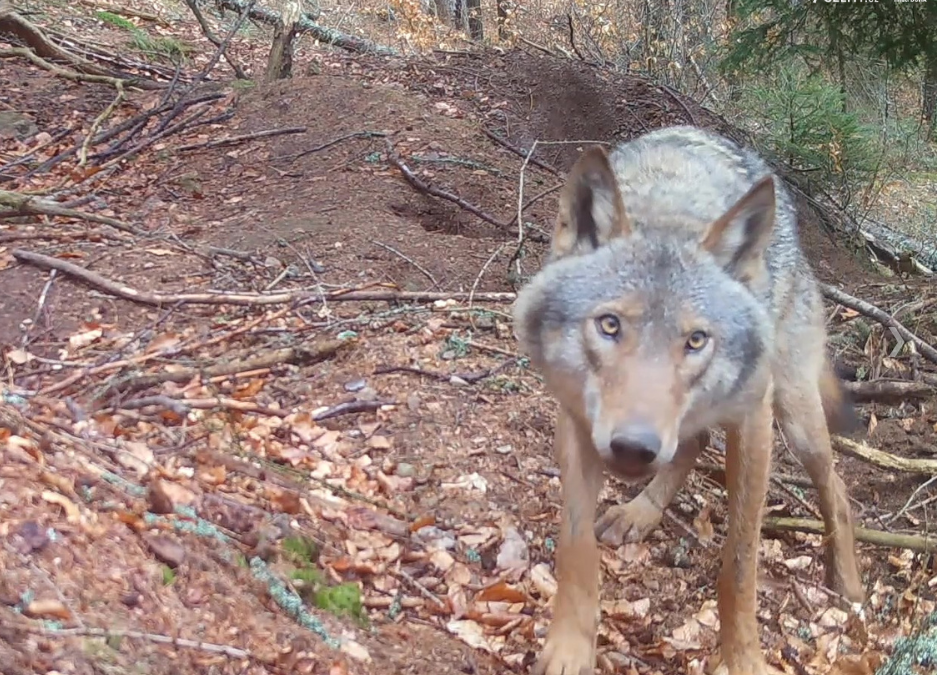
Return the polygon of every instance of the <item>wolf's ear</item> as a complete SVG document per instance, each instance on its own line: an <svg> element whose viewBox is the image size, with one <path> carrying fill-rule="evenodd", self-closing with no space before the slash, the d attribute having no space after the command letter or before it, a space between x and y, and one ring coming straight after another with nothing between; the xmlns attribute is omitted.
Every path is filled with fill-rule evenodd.
<svg viewBox="0 0 937 675"><path fill-rule="evenodd" d="M603 147L597 145L585 150L570 171L560 196L558 213L551 245L551 258L555 259L592 250L606 243L614 237L628 235L631 230L618 185L607 154Z"/></svg>
<svg viewBox="0 0 937 675"><path fill-rule="evenodd" d="M767 176L757 183L722 216L711 223L703 235L702 244L732 276L741 281L748 281L757 275L763 263L763 255L771 237L775 219L776 198L774 182L771 176Z"/></svg>

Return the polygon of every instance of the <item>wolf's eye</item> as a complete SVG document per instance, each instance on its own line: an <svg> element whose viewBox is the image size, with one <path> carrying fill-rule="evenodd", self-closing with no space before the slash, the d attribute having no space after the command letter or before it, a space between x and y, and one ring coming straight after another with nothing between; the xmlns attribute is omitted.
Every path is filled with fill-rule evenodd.
<svg viewBox="0 0 937 675"><path fill-rule="evenodd" d="M613 337L617 336L620 330L620 323L618 318L611 314L606 314L601 316L597 320L597 325L601 333L609 337Z"/></svg>
<svg viewBox="0 0 937 675"><path fill-rule="evenodd" d="M707 344L709 340L708 334L703 331L698 330L693 332L687 339L685 347L688 352L697 352L702 350Z"/></svg>

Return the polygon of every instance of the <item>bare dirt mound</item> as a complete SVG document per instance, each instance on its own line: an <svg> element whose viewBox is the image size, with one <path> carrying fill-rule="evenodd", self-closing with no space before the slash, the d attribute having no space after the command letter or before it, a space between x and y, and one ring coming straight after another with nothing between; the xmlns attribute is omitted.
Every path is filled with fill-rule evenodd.
<svg viewBox="0 0 937 675"><path fill-rule="evenodd" d="M327 54L320 75L237 92L211 104L234 111L230 119L165 142L107 180L90 207L134 221L146 233L133 236L19 223L0 232L0 313L11 389L2 391L0 488L1 604L25 615L61 623L0 631L0 657L16 673L140 666L150 672L469 673L524 672L539 648L549 613L559 491L550 450L554 405L515 350L507 305L484 293L509 291L541 264L561 174L586 141L627 139L664 124L692 122L733 134L724 121L667 89L579 64L514 52L503 55L444 55L433 62ZM650 541L603 552L606 582L600 653L605 672L698 673L717 644L713 589L725 509L718 471L697 473ZM866 544L861 551L877 614L859 627L821 587L820 537L797 532L765 540L762 603L770 659L790 672L824 673L839 656L876 653L915 617L903 595L910 577L928 575L926 560L903 554L890 560ZM36 111L37 124L51 135L66 106L91 116L111 99L100 90L53 82L40 99L32 99L33 68L4 62L7 104ZM48 274L16 262L13 245L70 260L139 291L167 294L161 306L142 308L59 274L48 289ZM872 526L904 504L913 490L887 472L846 473L864 524ZM802 226L809 253L822 277L858 287L866 272L807 216ZM297 293L276 306L177 303L179 293L210 290ZM780 476L769 503L772 514L814 517L815 507L792 476ZM868 409L895 429L913 417L928 440L929 414L904 403ZM849 359L874 358L878 373L899 368L870 329L862 346L849 342ZM525 172L524 216L530 237L517 252L518 175L533 142L539 146ZM306 130L218 147L178 147L290 126ZM90 642L91 626L118 630L109 640ZM403 170L436 193L430 196L403 179ZM24 344L19 322L37 320ZM478 294L455 302L440 299L459 291ZM923 609L934 606L928 591L919 591ZM799 468L784 459L779 470L793 475ZM613 485L605 502L629 493ZM915 527L906 513L892 526Z"/></svg>

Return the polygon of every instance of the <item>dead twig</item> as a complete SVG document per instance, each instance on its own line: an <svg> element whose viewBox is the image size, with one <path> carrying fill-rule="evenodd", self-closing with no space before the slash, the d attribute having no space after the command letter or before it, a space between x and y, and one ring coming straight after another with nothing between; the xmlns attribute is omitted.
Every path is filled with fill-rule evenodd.
<svg viewBox="0 0 937 675"><path fill-rule="evenodd" d="M224 655L230 658L239 659L256 659L250 651L230 646L169 636L130 630L103 629L86 627L82 628L51 629L44 626L35 626L24 623L8 623L4 622L5 626L13 630L19 630L42 635L48 637L66 638L76 636L123 639L122 638L143 640L156 643L170 645Z"/></svg>
<svg viewBox="0 0 937 675"><path fill-rule="evenodd" d="M374 375L398 373L410 373L429 377L444 382L452 383L459 380L469 384L474 384L499 372L512 365L516 362L516 358L509 358L496 366L476 373L453 373L449 374L408 366L380 366L373 371Z"/></svg>
<svg viewBox="0 0 937 675"><path fill-rule="evenodd" d="M471 308L476 291L481 279L490 265L496 257L500 254L506 243L501 243L486 261L480 270L474 281L469 294L468 303L469 307Z"/></svg>
<svg viewBox="0 0 937 675"><path fill-rule="evenodd" d="M214 33L209 26L197 4L196 0L185 0L186 4L193 13L203 33L208 40L218 48L222 48L223 42ZM237 79L242 80L248 79L247 75L239 65L231 58L225 48L222 53L223 57L233 70Z"/></svg>
<svg viewBox="0 0 937 675"><path fill-rule="evenodd" d="M333 406L322 412L313 415L313 420L317 422L345 415L357 414L375 411L386 405L396 405L395 401L382 401L378 400L370 401L359 401L347 401Z"/></svg>
<svg viewBox="0 0 937 675"><path fill-rule="evenodd" d="M387 138L386 142L389 160L399 169L408 183L420 192L452 202L481 219L501 229L506 229L505 223L488 214L478 207L451 193L429 185L416 176L397 154L391 141Z"/></svg>
<svg viewBox="0 0 937 675"><path fill-rule="evenodd" d="M432 274L418 263L407 256L395 248L376 240L371 240L372 243L385 249L398 256L410 264L428 278L433 285L434 289L439 287L438 282Z"/></svg>
<svg viewBox="0 0 937 675"><path fill-rule="evenodd" d="M913 333L893 317L883 310L865 301L854 297L835 287L825 284L821 284L821 289L824 296L830 300L838 303L873 319L888 328L894 328L902 338L913 343L923 356L933 363L937 363L937 349Z"/></svg>
<svg viewBox="0 0 937 675"><path fill-rule="evenodd" d="M523 205L525 174L526 169L539 143L536 139L525 157L519 172L519 183L516 220L518 229L517 238L517 247L511 259L516 265L517 280L520 281L522 277L521 259L526 238L526 230L523 219Z"/></svg>
<svg viewBox="0 0 937 675"><path fill-rule="evenodd" d="M115 85L117 92L116 97L102 113L96 117L92 124L91 128L82 144L79 153L79 161L78 166L83 167L87 163L89 147L100 126L114 111L125 100L125 93L123 83L119 81Z"/></svg>
<svg viewBox="0 0 937 675"><path fill-rule="evenodd" d="M257 132L230 137L222 139L217 139L199 143L187 144L175 148L175 150L180 152L189 151L197 149L204 149L229 146L255 139L273 137L281 135L306 133L308 127L288 127L288 128L265 130Z"/></svg>
<svg viewBox="0 0 937 675"><path fill-rule="evenodd" d="M883 547L894 548L902 548L920 552L937 551L937 538L919 535L894 533L860 527L855 527L855 538L859 541ZM766 517L763 523L762 529L767 532L797 531L806 533L824 535L826 531L824 523L820 520L792 518Z"/></svg>
<svg viewBox="0 0 937 675"><path fill-rule="evenodd" d="M515 146L499 135L487 128L483 128L483 132L491 139L503 147L523 158L528 156L528 151ZM531 157L529 162L552 174L558 176L562 175L560 171L551 165L536 158Z"/></svg>
<svg viewBox="0 0 937 675"><path fill-rule="evenodd" d="M356 138L383 138L387 136L387 133L372 131L360 131L347 134L312 148L274 159L278 160L287 161L292 161L311 154L322 151L349 139Z"/></svg>

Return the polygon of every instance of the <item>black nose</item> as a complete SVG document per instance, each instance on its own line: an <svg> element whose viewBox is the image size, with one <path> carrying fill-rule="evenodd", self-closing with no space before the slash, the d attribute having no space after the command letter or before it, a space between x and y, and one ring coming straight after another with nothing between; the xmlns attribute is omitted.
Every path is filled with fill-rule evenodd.
<svg viewBox="0 0 937 675"><path fill-rule="evenodd" d="M650 428L642 427L623 429L615 434L610 443L611 449L617 460L633 463L651 464L660 452L662 442L659 435Z"/></svg>

